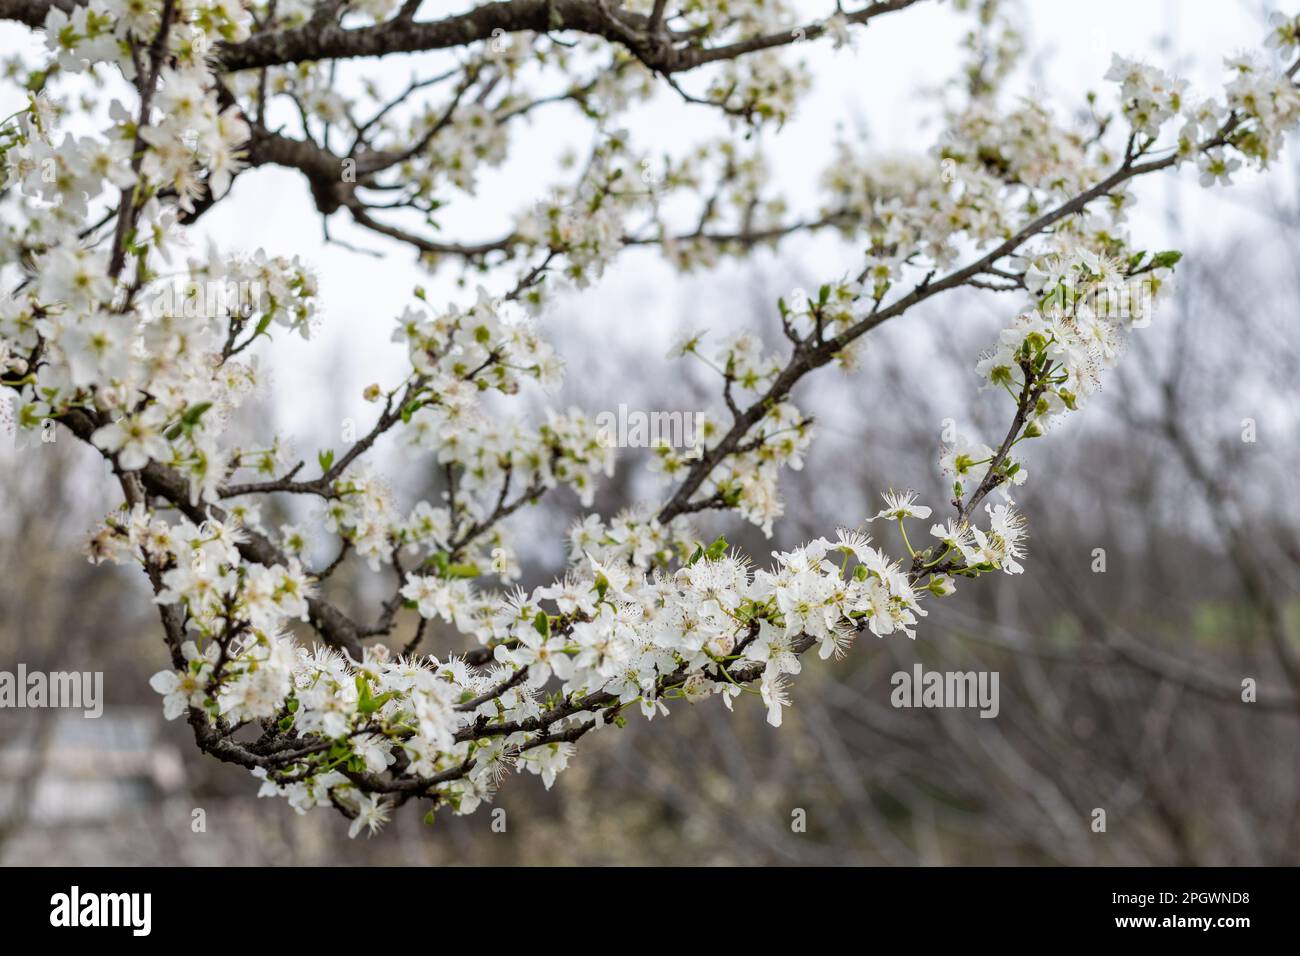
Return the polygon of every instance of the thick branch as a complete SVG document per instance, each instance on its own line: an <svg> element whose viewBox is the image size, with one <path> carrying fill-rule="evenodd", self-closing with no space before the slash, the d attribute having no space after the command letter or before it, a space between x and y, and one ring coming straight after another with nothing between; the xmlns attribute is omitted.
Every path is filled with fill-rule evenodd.
<svg viewBox="0 0 1300 956"><path fill-rule="evenodd" d="M435 21L414 23L402 16L374 26L351 29L312 23L299 27L259 34L240 44L222 46L217 53L225 70L236 71L308 61L381 56L393 53L450 49L489 38L497 29L506 33L569 30L599 36L623 46L649 68L665 75L818 36L824 31L820 22L711 48L684 43L644 15L586 0L502 0ZM877 16L909 7L920 0L882 0L846 16L850 23L863 24Z"/></svg>

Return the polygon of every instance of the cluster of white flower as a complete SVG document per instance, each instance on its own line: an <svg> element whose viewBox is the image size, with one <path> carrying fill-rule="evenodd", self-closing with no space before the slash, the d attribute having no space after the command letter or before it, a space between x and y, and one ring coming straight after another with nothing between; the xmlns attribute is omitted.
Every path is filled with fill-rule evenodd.
<svg viewBox="0 0 1300 956"><path fill-rule="evenodd" d="M1241 166L1241 160L1228 154L1227 147L1261 168L1266 167L1282 147L1283 135L1300 121L1300 95L1292 78L1257 56L1247 55L1225 61L1233 77L1226 86L1224 102L1206 99L1192 105L1184 104L1185 82L1171 80L1165 73L1150 66L1116 56L1106 78L1120 82L1125 114L1135 132L1155 142L1166 122L1181 113L1184 123L1178 134L1178 154L1180 158L1197 157L1202 185L1229 184L1231 173ZM1294 20L1286 20L1276 37L1294 29Z"/></svg>
<svg viewBox="0 0 1300 956"><path fill-rule="evenodd" d="M248 536L239 526L210 518L197 526L184 518L173 524L153 516L141 504L124 515L111 516L93 541L92 554L96 560L139 560L162 571L156 603L183 607L187 629L193 638L172 649L182 667L177 671L163 671L151 683L164 697L164 712L169 720L182 715L191 707L203 708L211 718L240 722L275 717L291 690L295 648L285 629L290 620L306 620L313 584L295 558L284 565L245 565L237 548Z"/></svg>
<svg viewBox="0 0 1300 956"><path fill-rule="evenodd" d="M220 41L246 38L249 15L235 3L179 2L166 7L171 29L163 28L163 5L96 0L67 12L52 6L46 22L46 40L64 72L94 71L100 64L112 64L132 78L138 69L152 71L152 102L138 118L115 100L108 112L109 125L100 135L56 135L52 108L42 93L20 118L18 139L4 151L5 180L13 185L27 227L15 238L22 257L35 260L35 279L0 305L0 332L12 352L40 356L39 379L19 409L22 421L38 421L86 408L98 423L92 440L129 471L156 460L172 465L190 478L193 502L216 491L231 461L220 442L221 423L257 382L256 366L232 357L273 322L308 332L315 281L298 263L259 254L240 260L211 250L206 260L191 261L180 281L155 277L156 261L170 261L178 210L191 210L199 196L223 193L240 165L240 148L250 132L233 108L220 111L206 51ZM116 202L118 212L101 220L116 223L114 250L86 248L86 223ZM130 53L162 35L167 62L142 62ZM225 297L208 291L233 286L259 290L233 311Z"/></svg>
<svg viewBox="0 0 1300 956"><path fill-rule="evenodd" d="M768 158L755 144L747 144L731 136L704 141L680 158L664 157L655 161L644 160L643 172L651 176L656 198L656 212L670 204L666 201L676 192L708 197L693 230L676 234L667 214L660 215L655 226L662 240L662 254L676 267L684 271L715 266L725 254L745 251L745 242L728 242L719 238L729 231L731 222L739 222L750 235L780 236L788 205L780 193L768 193L774 173Z"/></svg>
<svg viewBox="0 0 1300 956"><path fill-rule="evenodd" d="M562 256L564 275L578 288L585 288L598 279L624 246L627 215L645 205L649 195L645 188L637 189L631 184L639 173L637 158L629 152L626 133L615 130L603 135L589 158L582 181L575 187L554 189L549 197L529 207L519 216L515 226L515 236L528 248L544 250L549 257ZM533 287L523 299L535 310L545 301L540 287Z"/></svg>
<svg viewBox="0 0 1300 956"><path fill-rule="evenodd" d="M815 645L821 657L839 656L858 632L914 635L923 593L950 594L952 563L909 571L855 531L776 555L773 569L754 572L721 541L694 547L684 522L665 528L645 509L619 514L607 525L589 516L570 535L573 563L565 577L530 594L480 595L449 566L432 575L409 574L402 593L425 618L440 618L495 650L498 666L472 669L463 659L390 658L379 648L354 661L329 650L298 648L288 633L289 622L306 618L313 585L296 561L269 566L243 564L238 549L248 534L221 520L169 524L139 508L107 523L98 540L99 555L120 560L133 554L150 566L164 568L157 602L181 607L191 638L174 649L179 667L152 678L169 719L195 712L210 724L271 721L281 734L297 740L273 770L257 767L264 794L283 794L299 813L318 805L341 805L374 828L387 816L381 793L417 793L467 813L490 798L508 767L541 774L548 787L573 752L568 738L609 723L634 704L647 719L668 712L669 702L721 695L727 707L756 680L771 723L779 726L802 650ZM956 572L1017 571L1022 520L1003 505L994 511L991 532L961 529L946 539L966 560ZM899 522L931 515L909 495L885 495L886 507L872 519ZM436 525L433 514L416 511L410 525ZM373 491L359 483L355 494L369 498ZM379 793L372 775L387 773Z"/></svg>
<svg viewBox="0 0 1300 956"><path fill-rule="evenodd" d="M572 753L563 735L606 724L632 704L649 720L679 699L694 703L718 694L728 707L756 679L772 725L780 726L789 676L800 673L799 652L816 645L822 658L840 655L859 631L914 636L922 593L951 593L950 578L936 574L923 586L860 533L846 531L776 556L773 569L753 572L719 540L670 571L668 555L688 544L643 514L628 513L606 526L590 518L573 533L574 546L586 548L563 579L525 594L483 601L472 596L468 583L412 576L404 592L424 616L440 618L493 644L499 666L475 670L459 658L388 659L380 652L352 662L327 649L307 653L278 632L285 621L304 612L308 586L295 567L266 569L257 578L233 574L235 532L215 522L178 531L136 515L124 535L154 557L191 560L169 572L159 602L182 601L200 637L182 648L182 667L154 676L170 719L193 707L233 721L272 718L301 739L301 752L275 772L258 769L266 793L283 794L300 813L317 804L343 801L362 811L367 803L364 774L390 773L390 792L417 791L466 813L490 797L509 766L543 775L548 787ZM995 533L970 550L971 559L993 562L992 536L1003 533L1014 551L1014 519L994 518ZM881 520L929 516L907 496L889 496ZM558 680L558 693L542 689Z"/></svg>
<svg viewBox="0 0 1300 956"><path fill-rule="evenodd" d="M1232 173L1245 161L1266 168L1281 150L1284 135L1300 122L1300 94L1291 75L1259 56L1248 54L1224 60L1231 75L1222 102L1209 97L1192 104L1183 102L1187 83L1173 80L1156 68L1116 56L1106 78L1120 82L1124 114L1137 134L1154 144L1168 121L1180 113L1183 120L1176 146L1178 160L1196 158L1203 185L1228 184ZM1270 44L1285 49L1295 48L1296 18L1276 15Z"/></svg>
<svg viewBox="0 0 1300 956"><path fill-rule="evenodd" d="M475 393L491 388L509 395L517 392L522 381L532 379L551 389L562 380L563 367L551 346L540 337L534 324L523 317L510 316L506 299L494 299L480 286L475 304L463 311L454 305L435 315L420 307L408 308L399 319L392 341L405 342L414 372L428 382L430 397L421 407L441 407L446 421L455 424L457 414L475 408Z"/></svg>
<svg viewBox="0 0 1300 956"><path fill-rule="evenodd" d="M433 452L439 465L456 472L453 507L435 509L422 502L408 523L395 522L390 508L370 507L370 518L360 520L353 512L365 506L365 496L357 496L351 479L337 487L330 514L336 525L348 528L373 527L372 544L365 552L382 561L384 542L398 542L415 550L424 545L439 551L457 550L478 527L490 532L474 543L482 556L496 551L491 563L510 570L516 565L501 528L492 525L493 500L499 508L512 484L516 493L531 497L564 484L573 489L585 506L592 502L598 478L613 474L613 450L601 441L599 429L589 416L574 408L563 414L547 408L545 420L533 425L486 408L480 396L489 389L512 395L528 380L550 390L562 381L563 367L551 347L538 334L534 320L509 313L506 300L494 300L481 288L476 304L463 312L453 306L436 316L414 307L401 317L393 339L407 343L414 375L402 393L403 437L411 452Z"/></svg>
<svg viewBox="0 0 1300 956"><path fill-rule="evenodd" d="M468 108L457 110L445 133L437 137L432 154L436 156L436 169L444 174L453 185L468 192L473 192L476 171L481 165L498 166L506 158L508 141L506 135L506 125L498 122L483 106L471 104ZM409 133L409 141L421 142L438 123L438 117L430 112L422 115Z"/></svg>
<svg viewBox="0 0 1300 956"><path fill-rule="evenodd" d="M1137 253L1122 262L1091 251L1067 235L1061 239L1057 250L1023 258L1025 286L1034 295L1034 307L1022 312L999 336L996 347L984 355L975 368L987 387L1005 389L1020 406L1015 428L1000 456L988 445L960 435L941 452L940 468L954 479L953 493L958 500L978 487L974 480L992 478L1005 494L1026 480L1028 471L1016 446L1023 440L1039 436L1067 412L1078 409L1099 387L1103 371L1117 363L1130 328L1148 325L1159 293L1167 288L1178 252ZM970 562L967 544L960 536L949 536L949 544L962 550Z"/></svg>
<svg viewBox="0 0 1300 956"><path fill-rule="evenodd" d="M1061 251L1032 257L1024 274L1028 288L1037 297L1036 307L1017 316L1015 322L1000 335L996 349L982 359L976 369L990 385L1009 389L1014 394L1025 385L1024 369L1029 368L1029 377L1046 383L1039 401L1030 412L1029 421L1044 430L1057 416L1078 408L1099 387L1102 372L1115 364L1122 351L1128 329L1149 324L1159 293L1167 290L1173 267L1180 257L1176 252L1138 253L1123 262L1069 244Z"/></svg>
<svg viewBox="0 0 1300 956"><path fill-rule="evenodd" d="M801 62L792 63L776 51L761 50L756 55L725 61L710 82L706 97L733 116L755 125L768 122L785 123L799 100L811 87L810 76ZM685 5L683 23L687 29L715 30L722 26L740 36L791 35L797 39L805 35L797 7L782 0L765 0L744 4L736 4L720 0L708 0ZM844 35L835 23L830 23L831 36Z"/></svg>
<svg viewBox="0 0 1300 956"><path fill-rule="evenodd" d="M945 546L938 560L943 561L955 551L962 556L964 570L977 572L998 569L1010 574L1022 573L1023 568L1019 561L1026 554L1022 543L1026 533L1024 516L1009 502L985 506L990 525L987 531L963 521L950 519L946 523L933 525L930 533ZM942 594L950 593L950 582L943 582L935 592Z"/></svg>
<svg viewBox="0 0 1300 956"><path fill-rule="evenodd" d="M1025 214L1044 207L1052 200L1074 195L1102 178L1098 166L1086 156L1081 134L1056 127L1044 107L1029 103L1009 112L979 99L952 117L946 134L931 155L858 153L841 142L833 161L822 177L831 202L822 212L853 234L864 228L870 242L863 283L870 298L879 301L898 280L906 267L949 268L972 243L981 246L1004 239Z"/></svg>
<svg viewBox="0 0 1300 956"><path fill-rule="evenodd" d="M1115 189L1106 196L1105 216L1087 214L1059 226L1038 252L1020 257L1015 280L1033 295L1031 307L1021 312L976 369L989 386L1007 390L1016 401L1028 401L1006 446L999 450L962 436L945 448L940 460L943 471L953 477L956 500L986 485L1009 489L1024 482L1027 472L1016 445L1040 434L1065 413L1079 407L1099 386L1103 371L1117 362L1130 329L1146 325L1179 257L1178 252L1131 252L1122 226L1128 195ZM1227 155L1230 150L1263 166L1278 152L1284 133L1300 122L1300 94L1290 76L1254 57L1227 61L1233 73L1224 102L1185 103L1186 84L1150 66L1116 57L1106 78L1120 83L1121 109L1134 134L1124 160L1131 164L1144 157L1154 166L1198 156L1203 185L1225 182L1242 161ZM1088 162L1082 137L1054 132L1043 109L1029 104L1013 114L1011 123L978 100L955 124L939 152L955 184L969 163L978 163L1006 182L1031 187L1026 213L1041 207L1050 194L1074 195L1088 190L1103 178L1103 167ZM855 177L846 158L833 174L833 185L843 196L856 187L861 205L880 220L892 189L909 195L908 209L943 209L946 195L903 164L888 165L874 178ZM941 240L929 240L923 225L897 248L942 265ZM878 298L897 276L896 261L878 260L866 273ZM983 209L989 223L1014 220L1012 211L991 182ZM953 526L945 540L970 563L974 528ZM1163 155L1156 145L1166 124L1181 113L1185 122L1174 145ZM1278 44L1294 46L1295 18L1276 22ZM926 212L912 213L910 225L924 224ZM1005 539L1004 528L994 528L994 538ZM954 216L952 226L962 228L966 221Z"/></svg>
<svg viewBox="0 0 1300 956"><path fill-rule="evenodd" d="M1104 79L1121 84L1121 111L1134 131L1152 140L1158 137L1163 125L1182 110L1184 94L1188 85L1186 81L1173 79L1164 72L1154 67L1115 55Z"/></svg>
<svg viewBox="0 0 1300 956"><path fill-rule="evenodd" d="M813 437L813 424L789 400L769 404L743 435L737 447L714 466L702 488L703 497L738 511L745 519L761 527L765 535L771 535L774 522L785 509L778 489L780 468L802 469L803 455ZM762 395L780 374L784 363L779 355L764 355L762 341L750 333L740 333L722 344L711 361L700 351L704 334L691 331L674 343L668 357L695 356L723 376L725 393L734 408L738 399L749 400ZM700 450L664 446L656 447L653 470L667 481L676 480L699 459ZM717 417L709 414L703 422L702 437L706 442L718 433L720 427Z"/></svg>

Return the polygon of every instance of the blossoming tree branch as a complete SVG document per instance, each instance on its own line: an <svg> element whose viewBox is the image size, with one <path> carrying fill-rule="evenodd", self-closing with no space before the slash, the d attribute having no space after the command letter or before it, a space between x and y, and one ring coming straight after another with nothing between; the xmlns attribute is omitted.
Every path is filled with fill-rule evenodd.
<svg viewBox="0 0 1300 956"><path fill-rule="evenodd" d="M299 812L328 805L371 832L408 801L467 814L492 796L509 770L527 770L551 785L585 735L687 704L711 707L757 693L777 726L806 652L837 659L860 637L913 638L926 605L987 574L1021 572L1027 526L1012 497L1028 475L1025 450L1087 403L1132 330L1144 326L1179 256L1132 242L1124 225L1134 179L1190 165L1213 187L1243 166L1269 167L1300 114L1295 78L1300 19L1277 15L1259 53L1228 60L1222 89L1194 92L1156 67L1115 57L1108 92L1065 105L1072 121L1005 90L1021 44L999 3L953 4L974 19L943 131L915 154L882 156L826 143L822 209L793 218L763 155L763 133L795 114L811 83L803 58L871 47L876 22L905 15L919 0L824 4L761 0L502 0L470 6L408 0L0 0L0 17L27 25L45 41L36 62L8 61L3 80L26 99L1 127L0 382L23 430L55 423L106 462L122 500L89 541L90 557L139 565L161 613L160 672L152 679L168 718L185 717L202 751L245 768ZM577 409L490 415L484 397L551 388L564 372L539 320L554 297L586 288L628 247L654 247L680 269L695 269L815 230L836 230L863 252L857 275L828 278L815 295L773 304L783 337L685 335L673 352L718 374L718 404L694 453L655 449L664 496L614 516L585 515L562 543L569 567L559 580L519 584L511 515L546 496L574 494L586 509L615 462L591 416ZM850 371L865 335L927 301L965 287L1006 305L1007 327L973 365L1007 403L1006 430L937 449L952 499L929 506L889 490L877 515L838 515L844 527L757 567L721 539L698 541L691 517L717 511L770 531L782 512L781 470L801 467L813 419L790 401L794 386L830 365ZM334 214L415 250L423 270L466 269L482 284L476 296L438 305L417 288L392 333L410 357L403 378L367 389L374 422L346 445L292 462L279 438L235 427L233 413L259 384L258 354L316 324L317 282L308 265L273 251L186 247L186 234L242 177L267 164L299 172L327 226ZM523 123L561 109L590 124L591 140L496 237L455 240L436 228L438 209L472 201L479 175L505 161ZM628 109L655 96L717 114L727 133L673 158L645 152L619 122ZM369 462L377 440L392 433L416 470L443 474L447 493L435 501L402 501ZM392 582L369 615L347 614L332 596L331 575L352 561ZM266 527L261 503L294 498L316 503L316 521ZM398 89L367 76L376 59L404 52L412 75ZM318 541L333 542L332 561L308 563Z"/></svg>

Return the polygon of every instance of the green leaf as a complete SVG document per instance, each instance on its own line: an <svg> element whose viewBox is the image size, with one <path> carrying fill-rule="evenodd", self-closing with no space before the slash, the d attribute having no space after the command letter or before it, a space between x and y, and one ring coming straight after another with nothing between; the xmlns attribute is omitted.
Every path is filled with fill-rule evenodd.
<svg viewBox="0 0 1300 956"><path fill-rule="evenodd" d="M184 412L178 422L164 432L164 436L170 441L174 441L186 433L190 432L199 421L204 413L213 406L211 402L201 402L191 406Z"/></svg>
<svg viewBox="0 0 1300 956"><path fill-rule="evenodd" d="M187 428L191 428L196 424L207 410L212 407L212 402L202 402L189 407L183 415L181 421L182 425Z"/></svg>
<svg viewBox="0 0 1300 956"><path fill-rule="evenodd" d="M1182 259L1182 253L1175 250L1170 250L1157 253L1153 255L1151 262L1152 268L1171 268Z"/></svg>
<svg viewBox="0 0 1300 956"><path fill-rule="evenodd" d="M396 696L396 692L388 691L376 697L368 699L358 706L358 711L367 715L380 709L383 705Z"/></svg>
<svg viewBox="0 0 1300 956"><path fill-rule="evenodd" d="M371 690L369 682L363 676L358 674L355 679L359 697L357 707L358 714L368 715L376 711L395 696L395 692L386 692L376 697L371 697Z"/></svg>
<svg viewBox="0 0 1300 956"><path fill-rule="evenodd" d="M334 451L330 449L318 453L318 460L322 473L328 473L334 461Z"/></svg>
<svg viewBox="0 0 1300 956"><path fill-rule="evenodd" d="M542 637L549 637L550 631L550 624L548 615L544 611L539 611L533 621L533 627Z"/></svg>

